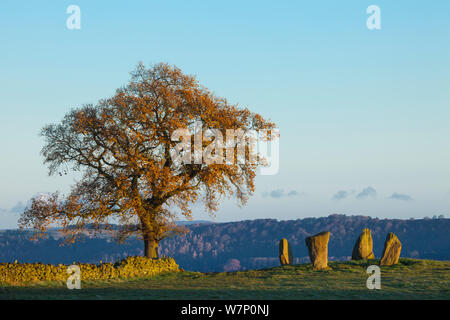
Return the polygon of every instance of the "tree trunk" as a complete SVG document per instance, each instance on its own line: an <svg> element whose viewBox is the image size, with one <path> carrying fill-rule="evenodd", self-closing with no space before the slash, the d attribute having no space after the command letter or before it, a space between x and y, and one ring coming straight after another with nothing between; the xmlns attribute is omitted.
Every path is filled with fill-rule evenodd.
<svg viewBox="0 0 450 320"><path fill-rule="evenodd" d="M159 240L156 236L155 232L154 231L154 226L149 225L148 220L146 223L146 220L141 217L141 229L144 242L144 256L148 258L155 259L159 258L158 250L159 244Z"/></svg>
<svg viewBox="0 0 450 320"><path fill-rule="evenodd" d="M145 257L154 259L153 258L157 259L159 257L158 252L159 242L152 239L144 238L144 253Z"/></svg>

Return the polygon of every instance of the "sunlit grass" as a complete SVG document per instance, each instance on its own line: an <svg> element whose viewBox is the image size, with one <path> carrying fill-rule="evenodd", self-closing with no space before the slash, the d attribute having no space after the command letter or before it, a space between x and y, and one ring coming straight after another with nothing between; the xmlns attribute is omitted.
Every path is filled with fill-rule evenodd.
<svg viewBox="0 0 450 320"><path fill-rule="evenodd" d="M82 281L82 290L68 290L64 281L43 282L24 285L11 285L0 287L0 298L5 299L341 299L450 299L450 262L424 260L401 259L398 265L381 268L381 290L369 290L366 286L367 275L366 268L372 264L378 264L378 260L352 262L329 262L329 270L313 271L310 264L270 268L270 269L215 273L184 272L174 273L146 278L140 278L105 280L92 280Z"/></svg>

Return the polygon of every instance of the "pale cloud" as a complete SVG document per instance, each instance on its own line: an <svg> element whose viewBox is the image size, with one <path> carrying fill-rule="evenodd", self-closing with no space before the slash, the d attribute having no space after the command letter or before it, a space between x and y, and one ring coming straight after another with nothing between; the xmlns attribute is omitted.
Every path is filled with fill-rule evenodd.
<svg viewBox="0 0 450 320"><path fill-rule="evenodd" d="M413 200L413 198L411 196L403 194L395 193L394 193L388 198L390 199L402 201L406 201L408 202Z"/></svg>
<svg viewBox="0 0 450 320"><path fill-rule="evenodd" d="M363 189L363 191L359 193L356 197L358 199L365 199L371 197L376 197L377 193L375 189L371 187L366 187L368 188Z"/></svg>
<svg viewBox="0 0 450 320"><path fill-rule="evenodd" d="M333 195L332 199L335 200L341 200L347 198L350 194L351 196L351 192L345 191L346 190L341 190L339 191L335 194Z"/></svg>
<svg viewBox="0 0 450 320"><path fill-rule="evenodd" d="M356 193L355 189L350 191L344 190L340 190L335 193L332 197L332 200L341 200L351 197L349 196L357 195L355 197L358 199L366 199L372 197L376 197L377 193L377 191L372 187L369 187L365 188L360 192L356 194Z"/></svg>
<svg viewBox="0 0 450 320"><path fill-rule="evenodd" d="M20 200L16 205L11 208L10 211L13 213L19 213L19 214L23 212L25 210L26 206L26 205L21 202Z"/></svg>
<svg viewBox="0 0 450 320"><path fill-rule="evenodd" d="M276 189L269 192L263 192L262 196L266 198L268 197L275 198L292 197L296 197L304 195L304 193L299 192L296 190L292 190L287 192L283 189Z"/></svg>

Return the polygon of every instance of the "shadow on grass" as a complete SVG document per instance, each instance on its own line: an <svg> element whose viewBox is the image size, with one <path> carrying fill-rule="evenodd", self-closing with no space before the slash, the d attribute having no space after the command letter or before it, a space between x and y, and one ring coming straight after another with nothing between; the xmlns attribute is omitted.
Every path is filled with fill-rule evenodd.
<svg viewBox="0 0 450 320"><path fill-rule="evenodd" d="M336 299L338 300L383 299L448 299L448 296L442 296L434 294L401 293L388 291L363 289L359 290L349 289L345 290L317 289L288 289L266 290L257 290L235 289L219 290L197 289L193 290L185 289L155 289L89 288L77 290L73 290L58 288L3 288L0 292L0 299L43 300L130 300L144 300L148 299L153 300L184 300L188 299L197 300L231 300L235 299L242 300L320 300Z"/></svg>

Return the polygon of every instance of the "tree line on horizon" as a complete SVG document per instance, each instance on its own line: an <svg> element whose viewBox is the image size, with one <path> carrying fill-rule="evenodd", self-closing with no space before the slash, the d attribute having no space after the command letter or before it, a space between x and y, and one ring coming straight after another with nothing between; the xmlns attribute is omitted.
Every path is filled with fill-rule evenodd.
<svg viewBox="0 0 450 320"><path fill-rule="evenodd" d="M375 258L380 258L386 233L394 232L402 242L402 257L443 260L450 260L450 219L418 219L414 220L382 219L359 216L332 215L324 218L308 218L285 221L278 221L274 219L263 219L224 223L210 223L189 225L187 233L163 240L159 250L160 255L173 257L183 269L206 272L233 271L237 270L266 268L279 265L278 245L281 238L286 238L291 245L294 257L294 263L309 263L307 248L304 244L305 238L324 230L331 232L328 250L329 260L349 260L356 240L364 228L371 229L374 245ZM61 235L56 230L49 232L47 239L31 240L26 232L9 230L0 233L0 262L11 262L15 260L22 262L64 263L68 264L76 261L89 263L112 262L134 255L143 255L144 251L141 241L137 238L132 238L119 245L112 236L104 234L100 237L86 236L74 244L61 245Z"/></svg>

